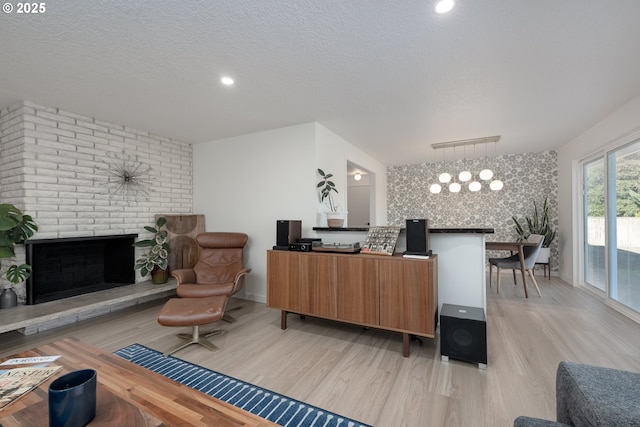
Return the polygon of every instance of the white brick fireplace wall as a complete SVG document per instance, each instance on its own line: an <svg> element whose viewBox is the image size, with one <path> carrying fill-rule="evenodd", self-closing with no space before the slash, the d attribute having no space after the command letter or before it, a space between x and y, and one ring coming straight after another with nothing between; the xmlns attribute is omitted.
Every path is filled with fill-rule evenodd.
<svg viewBox="0 0 640 427"><path fill-rule="evenodd" d="M40 239L138 233L145 238L143 226L153 224L155 214L192 213L192 145L128 127L25 101L0 110L0 203L11 203L33 217L40 229L32 239ZM106 191L106 175L99 169L108 166L108 153L118 153L136 157L139 162L152 168L149 175L153 191L147 196L128 202ZM18 262L24 262L24 248L18 247ZM24 285L17 288L20 299L24 300Z"/></svg>

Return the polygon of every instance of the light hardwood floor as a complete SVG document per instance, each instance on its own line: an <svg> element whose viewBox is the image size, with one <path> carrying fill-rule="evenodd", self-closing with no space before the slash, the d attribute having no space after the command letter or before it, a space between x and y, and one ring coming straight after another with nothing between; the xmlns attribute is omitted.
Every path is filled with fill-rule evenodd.
<svg viewBox="0 0 640 427"><path fill-rule="evenodd" d="M511 276L505 274L500 296L495 294L495 286L487 289L488 368L485 372L475 365L459 361L441 362L439 336L420 345L412 341L410 358L401 357L401 335L322 320L289 315L289 328L285 331L280 330L280 313L259 303L233 299L230 305L242 305L242 309L232 312L238 320L235 324L220 323L215 325L227 333L211 338L220 348L215 354L195 345L176 353L178 357L346 416L380 427L419 426L510 426L519 414L555 419L555 370L560 360L570 360L640 372L640 325L619 314L586 292L572 287L555 278L538 280L543 294L542 298L533 295L525 299L521 284L513 286ZM32 336L23 336L14 331L0 335L0 357L68 336L73 336L110 352L135 342L163 351L176 344L175 333L184 329L162 327L155 322L161 302L155 302Z"/></svg>

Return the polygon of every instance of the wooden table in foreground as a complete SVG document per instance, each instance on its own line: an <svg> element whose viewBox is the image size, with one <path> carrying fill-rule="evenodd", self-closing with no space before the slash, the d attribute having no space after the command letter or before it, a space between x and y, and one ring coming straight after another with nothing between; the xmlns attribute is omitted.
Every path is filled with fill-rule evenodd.
<svg viewBox="0 0 640 427"><path fill-rule="evenodd" d="M526 283L524 257L524 253L523 248L526 246L536 246L536 244L529 242L524 241L522 242L506 242L486 241L485 246L486 250L508 250L512 252L518 252L525 294L528 298L528 295ZM515 269L514 271L514 281L515 279Z"/></svg>
<svg viewBox="0 0 640 427"><path fill-rule="evenodd" d="M22 352L7 358L61 355L52 365L62 365L63 369L38 387L0 411L0 423L3 427L18 426L48 426L48 386L54 379L67 372L88 368L97 370L98 391L96 417L88 426L196 426L273 427L278 425L214 398L92 346L73 338L63 340Z"/></svg>

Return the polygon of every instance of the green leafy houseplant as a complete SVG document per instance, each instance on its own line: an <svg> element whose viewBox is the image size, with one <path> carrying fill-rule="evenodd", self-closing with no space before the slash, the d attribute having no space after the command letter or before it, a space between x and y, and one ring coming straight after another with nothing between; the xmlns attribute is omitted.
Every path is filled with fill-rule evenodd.
<svg viewBox="0 0 640 427"><path fill-rule="evenodd" d="M15 244L23 243L32 236L39 229L31 216L23 214L18 208L11 204L0 204L0 259L8 259L15 258ZM12 285L16 285L30 277L32 270L31 266L27 264L12 264L3 274Z"/></svg>
<svg viewBox="0 0 640 427"><path fill-rule="evenodd" d="M515 224L516 231L519 237L519 240L525 240L532 234L545 235L542 247L549 247L556 236L556 232L553 228L550 223L548 209L548 199L545 198L541 212L537 209L539 208L534 200L534 211L532 216L525 216L526 228L513 216L512 217Z"/></svg>
<svg viewBox="0 0 640 427"><path fill-rule="evenodd" d="M145 254L136 260L135 268L140 270L141 275L145 276L151 272L155 266L163 270L167 270L168 266L168 256L171 250L167 242L168 231L161 229L166 223L166 217L158 217L154 227L146 226L144 227L146 231L153 233L152 239L143 240L133 243L137 247L150 247L151 249Z"/></svg>
<svg viewBox="0 0 640 427"><path fill-rule="evenodd" d="M329 179L333 177L333 174L326 174L322 169L318 168L317 171L320 176L321 176L322 180L317 184L317 188L320 189L321 201L324 202L326 198L328 201L328 206L331 212L338 212L338 206L334 203L331 192L338 193L334 182Z"/></svg>

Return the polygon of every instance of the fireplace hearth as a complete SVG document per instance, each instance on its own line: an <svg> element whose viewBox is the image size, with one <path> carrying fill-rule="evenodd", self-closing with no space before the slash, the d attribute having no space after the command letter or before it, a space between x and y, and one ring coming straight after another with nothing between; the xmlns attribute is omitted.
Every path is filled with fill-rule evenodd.
<svg viewBox="0 0 640 427"><path fill-rule="evenodd" d="M98 236L52 239L30 240L25 242L26 262L32 266L33 270L31 277L26 281L26 304L31 305L70 297L135 283L135 274L134 265L135 251L133 245L137 234Z"/></svg>

